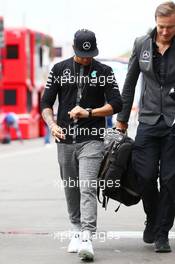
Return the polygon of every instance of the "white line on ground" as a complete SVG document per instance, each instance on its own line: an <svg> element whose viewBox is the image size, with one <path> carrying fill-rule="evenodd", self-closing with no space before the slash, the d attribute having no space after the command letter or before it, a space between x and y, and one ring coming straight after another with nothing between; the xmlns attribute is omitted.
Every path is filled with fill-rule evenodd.
<svg viewBox="0 0 175 264"><path fill-rule="evenodd" d="M93 240L97 240L96 239L100 241L115 239L142 239L143 235L143 231L97 231L93 236ZM65 240L70 239L72 235L72 233L70 230L53 232L54 233L46 232L28 231L23 231L17 230L19 231L0 231L0 234L3 235L44 235L50 236L54 239L56 240L60 240L62 242ZM169 238L171 239L175 239L175 232L169 232Z"/></svg>
<svg viewBox="0 0 175 264"><path fill-rule="evenodd" d="M110 232L114 237L118 237L117 236L121 238L142 238L143 236L143 231L109 231L106 233L110 235ZM169 238L175 238L175 232L170 232L169 234Z"/></svg>
<svg viewBox="0 0 175 264"><path fill-rule="evenodd" d="M94 236L94 238L96 238L100 240L105 238L106 239L110 239L108 240L115 239L119 239L123 238L132 239L138 239L136 238L142 239L143 235L143 231L98 231ZM53 235L54 239L62 240L63 241L67 239L70 239L71 235L71 231L57 231L59 232L54 232ZM175 232L170 232L169 234L169 238L174 239L175 239Z"/></svg>

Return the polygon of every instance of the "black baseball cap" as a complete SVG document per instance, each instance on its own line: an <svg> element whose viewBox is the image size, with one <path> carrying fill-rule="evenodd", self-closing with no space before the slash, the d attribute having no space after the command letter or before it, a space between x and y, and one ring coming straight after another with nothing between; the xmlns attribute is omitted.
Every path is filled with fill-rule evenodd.
<svg viewBox="0 0 175 264"><path fill-rule="evenodd" d="M97 56L99 52L97 46L96 42L96 38L94 32L91 31L86 29L81 29L76 32L74 36L74 50L76 55L80 57L92 57Z"/></svg>

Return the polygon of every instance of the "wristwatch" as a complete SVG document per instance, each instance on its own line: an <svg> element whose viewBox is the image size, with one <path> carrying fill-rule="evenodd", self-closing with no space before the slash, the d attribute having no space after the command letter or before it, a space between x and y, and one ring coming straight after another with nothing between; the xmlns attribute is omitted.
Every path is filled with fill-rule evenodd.
<svg viewBox="0 0 175 264"><path fill-rule="evenodd" d="M86 108L86 111L90 112L89 113L89 117L88 115L89 118L92 117L92 108Z"/></svg>

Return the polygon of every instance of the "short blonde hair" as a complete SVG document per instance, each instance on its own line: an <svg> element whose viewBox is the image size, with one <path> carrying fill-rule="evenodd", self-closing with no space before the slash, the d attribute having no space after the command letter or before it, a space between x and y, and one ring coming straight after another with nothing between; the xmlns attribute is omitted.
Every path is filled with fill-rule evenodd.
<svg viewBox="0 0 175 264"><path fill-rule="evenodd" d="M169 2L165 2L161 4L156 8L155 15L155 19L160 16L169 16L173 14L175 14L175 3L171 1L167 1Z"/></svg>

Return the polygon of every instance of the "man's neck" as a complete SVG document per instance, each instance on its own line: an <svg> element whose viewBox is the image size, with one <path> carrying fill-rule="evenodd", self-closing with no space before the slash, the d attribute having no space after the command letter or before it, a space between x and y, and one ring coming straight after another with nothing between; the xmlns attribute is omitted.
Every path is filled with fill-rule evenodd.
<svg viewBox="0 0 175 264"><path fill-rule="evenodd" d="M77 57L75 56L74 55L73 59L76 63L80 64L80 63Z"/></svg>
<svg viewBox="0 0 175 264"><path fill-rule="evenodd" d="M158 51L163 55L167 49L171 46L171 41L166 41L168 42L164 41L162 41L157 35L156 39L156 43L158 47Z"/></svg>

